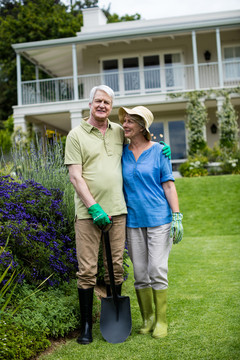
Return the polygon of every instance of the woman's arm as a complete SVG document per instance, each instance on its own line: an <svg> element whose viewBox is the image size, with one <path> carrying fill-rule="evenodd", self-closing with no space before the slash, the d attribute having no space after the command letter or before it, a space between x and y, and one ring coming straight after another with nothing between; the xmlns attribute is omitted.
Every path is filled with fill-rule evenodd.
<svg viewBox="0 0 240 360"><path fill-rule="evenodd" d="M171 208L172 212L179 212L179 206L178 197L175 185L173 181L169 181L162 183L162 186L166 197L169 204Z"/></svg>

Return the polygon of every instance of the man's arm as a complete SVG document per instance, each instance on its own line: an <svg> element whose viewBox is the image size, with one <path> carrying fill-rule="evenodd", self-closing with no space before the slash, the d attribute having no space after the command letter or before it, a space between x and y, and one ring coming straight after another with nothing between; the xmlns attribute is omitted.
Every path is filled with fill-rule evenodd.
<svg viewBox="0 0 240 360"><path fill-rule="evenodd" d="M105 226L111 222L108 216L98 203L97 204L95 200L90 192L88 187L85 181L82 176L82 165L69 165L68 168L69 170L70 180L74 187L79 197L86 207L88 211L88 213L92 216L93 220L93 223L101 227Z"/></svg>
<svg viewBox="0 0 240 360"><path fill-rule="evenodd" d="M87 208L91 207L92 205L96 204L96 202L93 197L89 190L89 189L85 181L82 176L82 165L77 165L73 164L75 165L69 165L68 168L69 172L70 180L74 187L79 197Z"/></svg>

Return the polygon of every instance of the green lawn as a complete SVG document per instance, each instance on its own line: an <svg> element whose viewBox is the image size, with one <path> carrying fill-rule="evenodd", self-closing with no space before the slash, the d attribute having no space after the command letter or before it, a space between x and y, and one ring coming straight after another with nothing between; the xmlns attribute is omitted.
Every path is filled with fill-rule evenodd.
<svg viewBox="0 0 240 360"><path fill-rule="evenodd" d="M169 325L169 336L161 340L155 340L149 335L140 335L136 332L141 323L140 315L133 286L133 278L131 265L129 279L124 284L123 293L130 296L133 326L131 336L122 344L110 344L104 341L99 330L99 320L94 324L93 331L94 340L92 344L85 346L78 345L75 339L70 340L51 354L42 356L38 359L57 360L102 359L106 360L135 359L176 359L231 360L240 358L240 271L240 237L239 233L240 199L240 176L226 176L177 179L176 184L179 196L181 210L184 215L184 222L185 236L180 244L173 246L170 256L169 263L168 319Z"/></svg>

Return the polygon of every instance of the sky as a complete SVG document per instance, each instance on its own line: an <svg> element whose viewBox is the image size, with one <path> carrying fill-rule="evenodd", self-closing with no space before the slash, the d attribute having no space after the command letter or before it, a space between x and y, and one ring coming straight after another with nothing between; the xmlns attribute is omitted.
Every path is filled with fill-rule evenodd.
<svg viewBox="0 0 240 360"><path fill-rule="evenodd" d="M98 3L99 7L107 9L109 4L111 4L110 13L117 13L120 17L126 14L131 15L138 13L141 15L141 19L147 19L145 20L153 19L187 15L222 11L235 10L240 10L240 0L99 0ZM69 0L64 0L66 4L70 2Z"/></svg>

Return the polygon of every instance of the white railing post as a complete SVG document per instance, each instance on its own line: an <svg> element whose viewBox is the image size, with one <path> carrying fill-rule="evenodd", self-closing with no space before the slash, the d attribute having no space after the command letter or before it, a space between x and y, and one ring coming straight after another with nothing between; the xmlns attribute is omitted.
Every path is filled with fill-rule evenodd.
<svg viewBox="0 0 240 360"><path fill-rule="evenodd" d="M21 59L20 54L17 53L16 55L17 69L17 91L18 101L18 105L22 105L22 92L21 75Z"/></svg>
<svg viewBox="0 0 240 360"><path fill-rule="evenodd" d="M36 82L36 89L37 99L37 103L40 103L40 90L39 75L39 70L38 66L35 66L35 70Z"/></svg>
<svg viewBox="0 0 240 360"><path fill-rule="evenodd" d="M221 46L220 31L218 27L216 30L216 36L217 48L218 66L219 81L219 85L222 89L224 87L223 76L223 68L222 61Z"/></svg>
<svg viewBox="0 0 240 360"><path fill-rule="evenodd" d="M199 78L198 65L197 50L196 35L195 31L192 31L192 43L193 53L194 71L195 87L198 91L199 87Z"/></svg>
<svg viewBox="0 0 240 360"><path fill-rule="evenodd" d="M140 93L143 94L145 93L145 89L144 76L144 71L141 67L139 70L140 84Z"/></svg>
<svg viewBox="0 0 240 360"><path fill-rule="evenodd" d="M78 100L79 99L78 90L78 78L77 63L77 59L76 44L72 44L72 56L73 70L73 74L74 92L74 100Z"/></svg>
<svg viewBox="0 0 240 360"><path fill-rule="evenodd" d="M166 67L162 65L161 67L160 65L160 88L162 92L166 91Z"/></svg>
<svg viewBox="0 0 240 360"><path fill-rule="evenodd" d="M59 95L59 80L56 79L54 82L55 94L55 101L59 102L58 101L60 100Z"/></svg>

